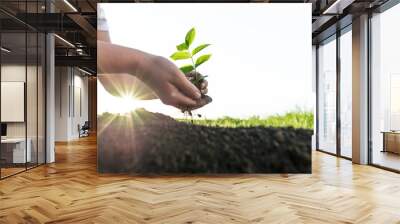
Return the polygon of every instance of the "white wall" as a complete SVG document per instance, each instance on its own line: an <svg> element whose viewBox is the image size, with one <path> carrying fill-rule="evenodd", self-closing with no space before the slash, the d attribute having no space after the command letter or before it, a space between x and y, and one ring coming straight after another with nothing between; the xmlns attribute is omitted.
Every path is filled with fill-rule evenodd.
<svg viewBox="0 0 400 224"><path fill-rule="evenodd" d="M56 67L55 70L55 141L68 141L69 124L68 126L69 108L69 104L68 102L69 98L68 94L69 90L68 90L70 82L69 71L68 67Z"/></svg>
<svg viewBox="0 0 400 224"><path fill-rule="evenodd" d="M2 65L1 68L1 81L18 81L25 82L26 69L25 65L20 65L14 64L16 65L9 64L11 65ZM18 138L21 137L25 137L25 122L7 122L7 137L14 137ZM1 108L1 110L5 110L8 108Z"/></svg>
<svg viewBox="0 0 400 224"><path fill-rule="evenodd" d="M42 68L34 66L22 64L3 64L1 67L1 82L24 82L26 85L26 106L21 107L23 113L27 114L26 121L18 122L7 122L7 137L12 138L24 138L26 135L31 145L30 146L32 153L32 161L35 162L37 157L40 163L44 163L44 136L45 132L44 127L45 123L44 116L44 86ZM12 110L12 108L3 107L0 109L4 112L13 113L13 111L6 111L8 110ZM2 98L7 96L2 95ZM38 158L36 153L39 153Z"/></svg>
<svg viewBox="0 0 400 224"><path fill-rule="evenodd" d="M79 138L78 124L83 125L88 119L88 78L84 76L80 71L75 68L69 67L56 67L55 100L55 141L67 141Z"/></svg>
<svg viewBox="0 0 400 224"><path fill-rule="evenodd" d="M75 138L79 137L78 127L77 129L78 124L83 125L85 121L88 121L88 79L85 75L85 77L81 76L81 73L76 73L77 70L75 70L74 80L73 84L74 88L73 87L74 93L73 91L74 96L71 96L71 99L75 99L73 100L75 101L70 103L75 107L71 108L72 114L71 125L72 129L70 134Z"/></svg>
<svg viewBox="0 0 400 224"><path fill-rule="evenodd" d="M10 64L8 65L1 65L1 81L6 82L11 81L26 82L25 78L26 74L26 70L30 74L34 72L36 75L36 67L31 66L25 67L25 65ZM7 122L7 137L25 137L25 122ZM28 97L27 101L29 103L33 101L33 100L29 98L36 97L36 89L26 89L28 90L32 90L33 92L28 91L27 95ZM36 124L36 114L28 113L28 122L35 120ZM1 108L1 110L7 110L7 108ZM28 125L28 128L32 126L34 125ZM35 105L29 105L36 107L36 103ZM28 137L30 137L29 134L29 129L28 132ZM31 85L32 80L29 80ZM36 82L32 84L36 85ZM34 117L30 116L34 114Z"/></svg>
<svg viewBox="0 0 400 224"><path fill-rule="evenodd" d="M1 68L1 81L12 81L25 82L26 69L25 65L19 65L15 64L15 65L10 64L8 65L2 65ZM25 123L23 122L10 122L12 123L7 123L7 133L8 137L25 137ZM8 108L1 108L1 110L5 110ZM28 70L30 69L28 66Z"/></svg>

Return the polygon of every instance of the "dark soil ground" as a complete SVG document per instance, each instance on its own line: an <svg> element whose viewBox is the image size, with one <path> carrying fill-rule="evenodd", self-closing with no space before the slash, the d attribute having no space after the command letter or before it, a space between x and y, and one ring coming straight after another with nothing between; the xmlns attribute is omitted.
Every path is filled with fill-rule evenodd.
<svg viewBox="0 0 400 224"><path fill-rule="evenodd" d="M311 130L284 128L249 127L237 128L211 127L196 125L184 122L179 122L170 117L161 114L153 113L140 109L128 116L120 116L109 114L104 114L98 117L98 171L106 173L157 174L202 174L223 173L227 174L236 173L311 173Z"/></svg>

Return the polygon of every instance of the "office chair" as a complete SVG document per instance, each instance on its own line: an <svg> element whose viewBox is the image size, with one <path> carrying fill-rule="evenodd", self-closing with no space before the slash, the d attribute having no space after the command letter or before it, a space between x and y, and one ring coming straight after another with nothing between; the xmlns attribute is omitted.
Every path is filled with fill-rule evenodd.
<svg viewBox="0 0 400 224"><path fill-rule="evenodd" d="M89 130L90 128L89 121L85 121L85 122L82 126L81 128L79 124L78 126L79 132L79 138L81 137L85 137L89 136Z"/></svg>

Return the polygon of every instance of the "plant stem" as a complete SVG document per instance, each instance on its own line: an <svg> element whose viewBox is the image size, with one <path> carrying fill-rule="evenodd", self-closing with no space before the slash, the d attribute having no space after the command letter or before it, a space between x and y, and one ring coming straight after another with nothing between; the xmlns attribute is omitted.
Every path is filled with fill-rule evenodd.
<svg viewBox="0 0 400 224"><path fill-rule="evenodd" d="M190 57L191 57L192 64L194 68L195 74L196 72L196 68L193 57L192 53L190 53ZM190 49L189 50L188 48L189 52L191 52Z"/></svg>
<svg viewBox="0 0 400 224"><path fill-rule="evenodd" d="M191 59L194 69L195 74L193 82L194 82L196 85L198 81L197 78L197 74L196 67L194 61L193 56L190 52Z"/></svg>

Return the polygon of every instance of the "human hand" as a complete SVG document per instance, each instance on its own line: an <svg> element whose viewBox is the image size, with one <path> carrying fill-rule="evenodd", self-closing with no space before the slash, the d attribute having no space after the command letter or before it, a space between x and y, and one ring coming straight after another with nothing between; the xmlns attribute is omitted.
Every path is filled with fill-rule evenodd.
<svg viewBox="0 0 400 224"><path fill-rule="evenodd" d="M200 90L202 95L205 95L208 91L208 83L205 79L206 76L204 76L198 72L194 71L192 71L186 74L185 75L191 83L192 83Z"/></svg>
<svg viewBox="0 0 400 224"><path fill-rule="evenodd" d="M153 90L163 103L169 105L176 107L182 110L193 110L201 107L211 102L211 97L206 96L208 83L205 81L201 82L200 86L200 90L188 80L188 78L171 62L167 59L163 57L151 55L148 55L145 59L141 61L139 71L136 75Z"/></svg>
<svg viewBox="0 0 400 224"><path fill-rule="evenodd" d="M208 92L208 81L204 79L205 77L201 74L197 72L193 71L191 73L185 74L189 81L195 85L200 91L202 95L202 98L203 102L207 102L205 104L212 102L212 98L206 95ZM185 111L195 110L205 105L200 105L199 107L187 108L187 110Z"/></svg>

